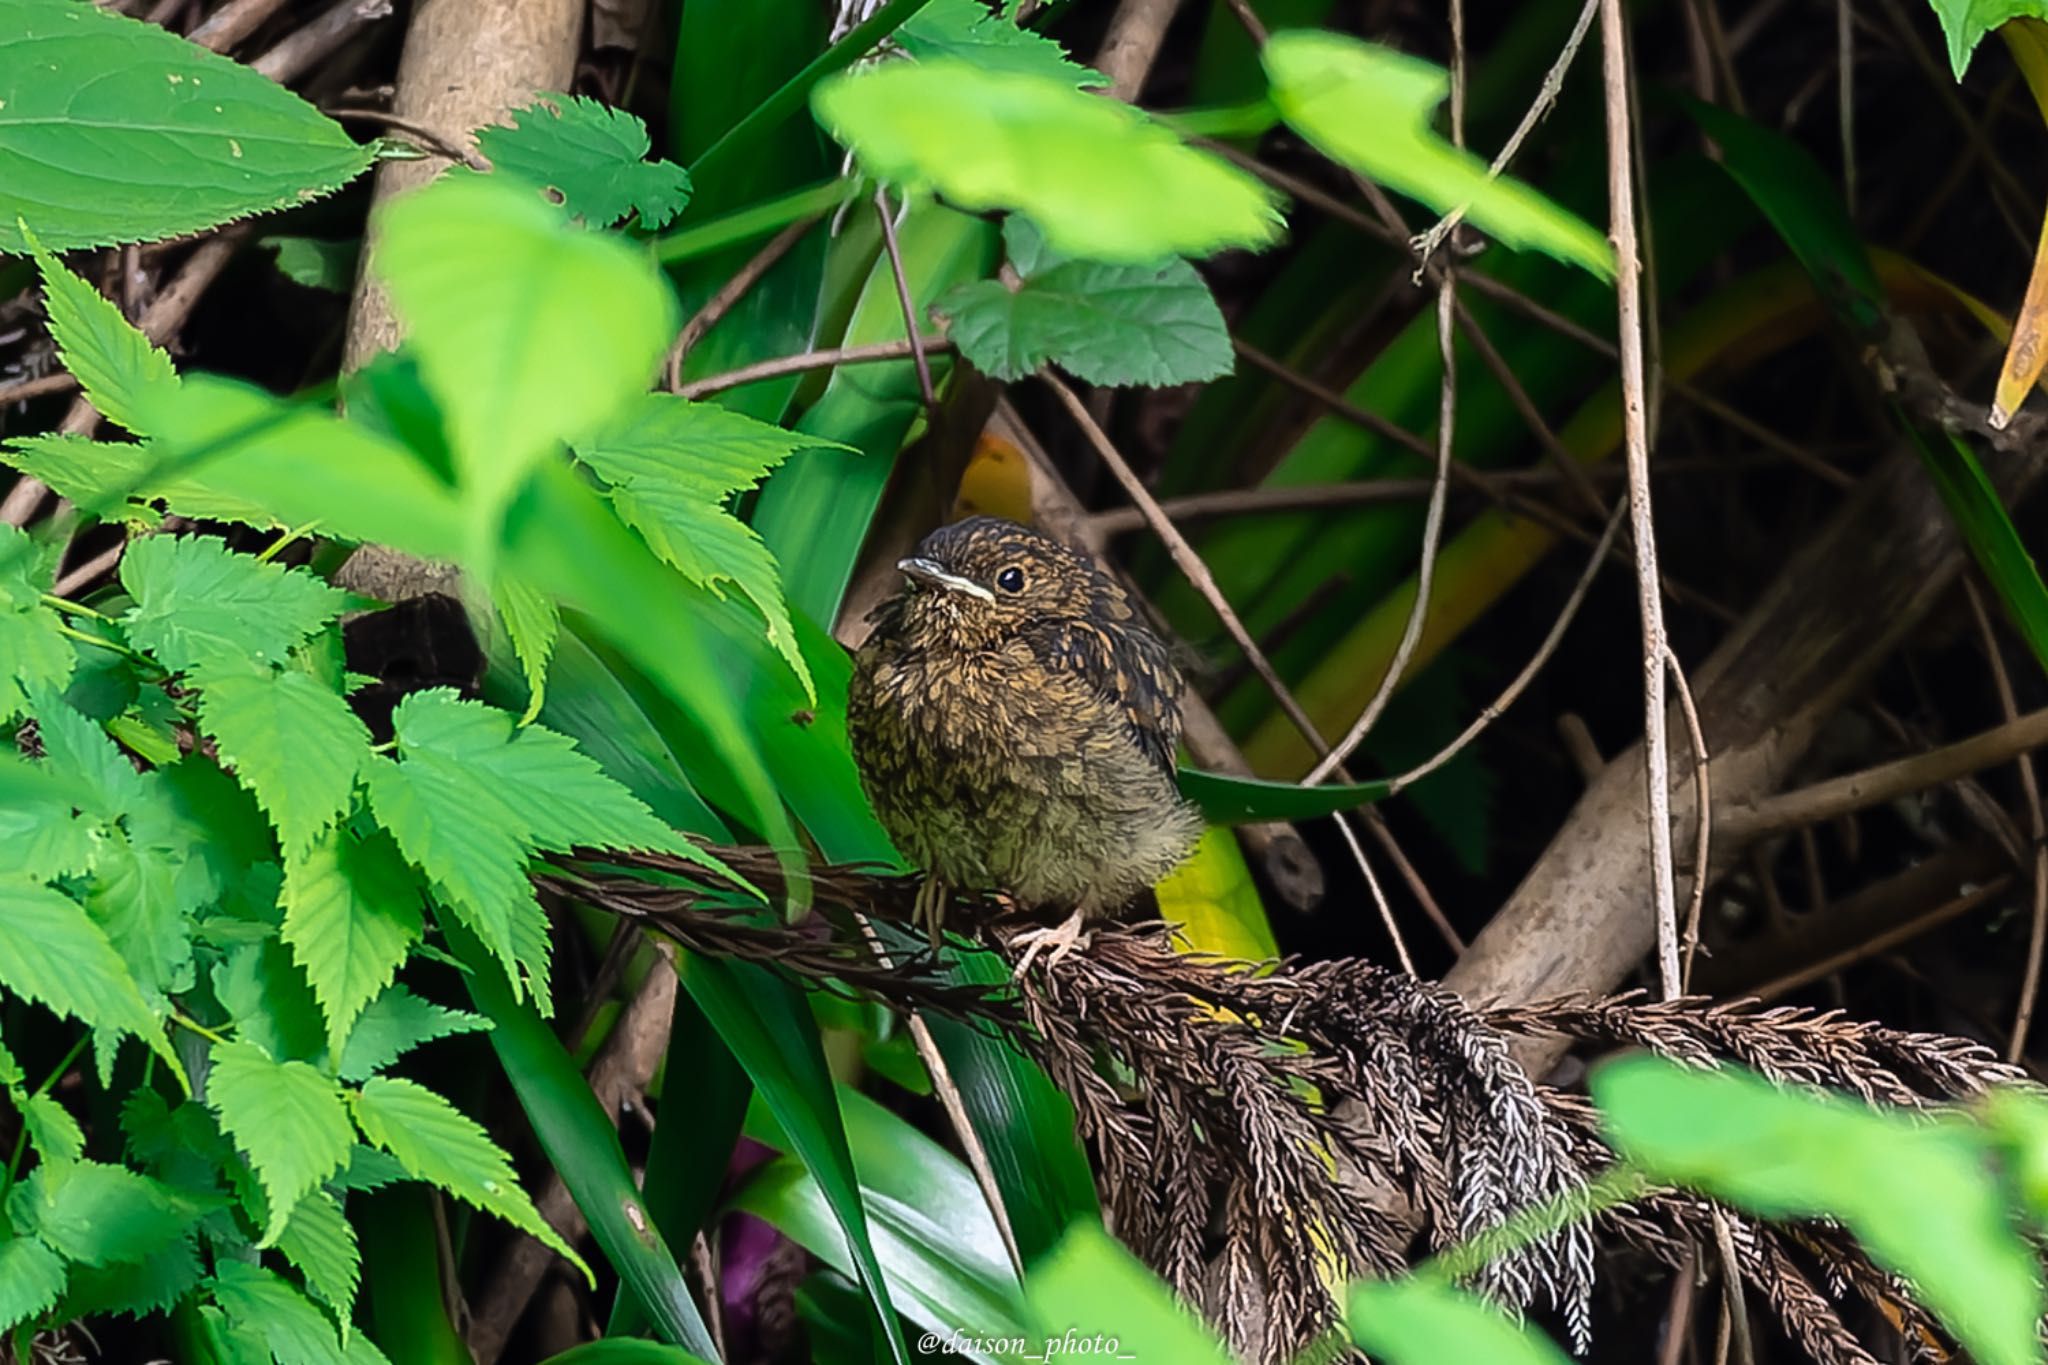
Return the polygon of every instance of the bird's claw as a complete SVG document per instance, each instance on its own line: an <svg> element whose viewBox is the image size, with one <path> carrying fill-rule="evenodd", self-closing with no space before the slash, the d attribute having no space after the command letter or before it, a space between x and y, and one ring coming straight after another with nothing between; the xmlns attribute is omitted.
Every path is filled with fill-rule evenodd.
<svg viewBox="0 0 2048 1365"><path fill-rule="evenodd" d="M1090 938L1082 912L1077 910L1058 926L1027 929L1010 938L1011 947L1023 947L1024 951L1013 972L1013 980L1022 979L1042 952L1046 954L1044 965L1048 970L1078 948L1086 948Z"/></svg>

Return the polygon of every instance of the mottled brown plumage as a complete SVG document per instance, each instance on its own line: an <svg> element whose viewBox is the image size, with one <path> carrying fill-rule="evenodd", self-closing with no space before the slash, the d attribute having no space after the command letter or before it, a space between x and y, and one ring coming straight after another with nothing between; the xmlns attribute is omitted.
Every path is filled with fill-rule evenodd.
<svg viewBox="0 0 2048 1365"><path fill-rule="evenodd" d="M934 531L901 566L910 581L904 592L875 610L873 632L858 657L849 697L849 730L870 799L900 848L942 884L1007 892L1025 907L1072 909L1073 916L1044 940L1061 952L1076 940L1086 920L1111 915L1180 863L1201 833L1201 818L1180 796L1173 772L1184 684L1164 644L1142 621L1119 585L1087 559L1040 532L1003 520L978 516Z"/></svg>

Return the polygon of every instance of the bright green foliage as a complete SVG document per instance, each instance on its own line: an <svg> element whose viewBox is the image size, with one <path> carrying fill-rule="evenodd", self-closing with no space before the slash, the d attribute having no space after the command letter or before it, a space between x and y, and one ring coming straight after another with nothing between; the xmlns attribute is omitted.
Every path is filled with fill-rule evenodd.
<svg viewBox="0 0 2048 1365"><path fill-rule="evenodd" d="M167 1311L198 1284L202 1271L194 1238L189 1234L136 1261L116 1263L100 1268L75 1263L70 1269L69 1283L59 1309L60 1318L69 1319L90 1313L140 1315Z"/></svg>
<svg viewBox="0 0 2048 1365"><path fill-rule="evenodd" d="M311 1192L296 1204L288 1222L274 1240L278 1251L303 1274L310 1293L333 1309L340 1320L348 1320L360 1279L361 1254L354 1231L337 1199L324 1189Z"/></svg>
<svg viewBox="0 0 2048 1365"><path fill-rule="evenodd" d="M199 706L204 731L216 740L219 758L254 795L277 828L280 842L289 859L301 853L348 809L359 773L369 758L370 734L343 698L306 672L218 664L205 670Z"/></svg>
<svg viewBox="0 0 2048 1365"><path fill-rule="evenodd" d="M1012 263L1023 275L1022 285L1014 291L999 281L978 281L953 290L939 306L950 317L948 332L962 353L983 373L1008 382L1025 377L1049 361L1087 382L1110 385L1170 385L1208 380L1231 372L1234 355L1224 320L1206 284L1188 263L1176 259L1153 265L1113 265L1063 259L1045 251L1032 227L1014 214L1004 226Z"/></svg>
<svg viewBox="0 0 2048 1365"><path fill-rule="evenodd" d="M66 368L80 381L104 416L132 431L141 431L137 413L145 404L143 389L174 386L178 381L168 356L133 327L114 304L37 243L32 236L30 241L43 283L44 301L50 332Z"/></svg>
<svg viewBox="0 0 2048 1365"><path fill-rule="evenodd" d="M562 212L516 186L475 176L448 179L394 201L382 211L373 262L409 328L410 346L447 420L460 480L471 496L467 504L473 569L486 569L504 509L537 465L560 443L585 439L646 384L677 327L674 302L651 259L616 239L572 228Z"/></svg>
<svg viewBox="0 0 2048 1365"><path fill-rule="evenodd" d="M17 1235L0 1243L0 1331L7 1330L50 1308L64 1290L66 1282L66 1264L61 1255L33 1236Z"/></svg>
<svg viewBox="0 0 2048 1365"><path fill-rule="evenodd" d="M560 635L561 613L553 600L513 572L500 572L493 585L492 598L518 661L527 686L530 701L520 723L527 723L539 715L546 703L546 677Z"/></svg>
<svg viewBox="0 0 2048 1365"><path fill-rule="evenodd" d="M75 655L60 631L58 616L42 604L43 587L39 583L34 548L27 535L12 526L0 525L0 723L19 716L27 708L31 692L62 688L71 676Z"/></svg>
<svg viewBox="0 0 2048 1365"><path fill-rule="evenodd" d="M300 855L287 857L281 898L284 914L281 932L325 1012L329 1053L337 1056L363 1008L386 987L422 931L421 891L389 835L380 830L364 838L345 827L328 831Z"/></svg>
<svg viewBox="0 0 2048 1365"><path fill-rule="evenodd" d="M1388 1365L1433 1365L1440 1360L1484 1361L1491 1365L1568 1365L1569 1357L1539 1333L1517 1326L1481 1300L1430 1277L1412 1277L1399 1280L1362 1282L1350 1289L1347 1325L1353 1343Z"/></svg>
<svg viewBox="0 0 2048 1365"><path fill-rule="evenodd" d="M445 1007L417 996L401 985L393 985L377 997L363 1012L354 1025L340 1059L339 1072L344 1080L362 1081L419 1045L444 1037L489 1028L491 1022L477 1014Z"/></svg>
<svg viewBox="0 0 2048 1365"><path fill-rule="evenodd" d="M545 923L524 873L525 856L536 850L567 851L579 846L659 849L715 866L697 847L674 832L563 736L534 725L515 732L510 715L436 689L408 696L393 713L400 761L374 757L368 774L372 807L409 859L438 884L456 910L516 978L521 970L540 988L547 965Z"/></svg>
<svg viewBox="0 0 2048 1365"><path fill-rule="evenodd" d="M1449 90L1448 74L1427 62L1332 32L1299 30L1275 34L1262 51L1273 102L1291 125L1331 159L1442 212L1463 208L1469 221L1509 245L1540 250L1610 279L1614 272L1613 252L1605 237L1534 190L1509 178L1490 178L1483 160L1442 140L1429 127L1430 116Z"/></svg>
<svg viewBox="0 0 2048 1365"><path fill-rule="evenodd" d="M163 1034L161 1024L143 1000L133 977L101 927L74 901L54 890L12 876L0 876L0 919L8 928L0 937L0 986L106 1032L136 1034L180 1076L183 1071Z"/></svg>
<svg viewBox="0 0 2048 1365"><path fill-rule="evenodd" d="M220 539L197 536L150 536L131 545L122 559L119 578L136 602L122 622L130 639L175 673L210 664L282 664L296 645L336 617L346 605L347 595L304 570L287 569L230 552Z"/></svg>
<svg viewBox="0 0 2048 1365"><path fill-rule="evenodd" d="M689 202L689 174L671 161L646 159L651 146L645 125L631 113L579 96L549 94L512 114L515 127L488 125L476 131L478 147L497 173L511 175L554 193L569 212L593 227L605 227L635 213L641 226L659 230Z"/></svg>
<svg viewBox="0 0 2048 1365"><path fill-rule="evenodd" d="M301 286L344 295L351 289L361 248L359 240L332 241L298 236L269 236L258 239L256 246L273 251L278 271Z"/></svg>
<svg viewBox="0 0 2048 1365"><path fill-rule="evenodd" d="M8 1192L5 1214L18 1233L33 1234L70 1260L94 1266L137 1261L182 1238L198 1217L199 1209L164 1184L122 1166L92 1161L44 1162Z"/></svg>
<svg viewBox="0 0 2048 1365"><path fill-rule="evenodd" d="M1104 87L1110 83L1101 73L1072 61L1058 42L1017 25L1013 19L994 14L979 0L934 0L897 29L893 40L916 59L956 58L986 70L1023 73L1060 81L1076 87Z"/></svg>
<svg viewBox="0 0 2048 1365"><path fill-rule="evenodd" d="M299 1291L274 1273L242 1262L224 1262L218 1267L213 1296L230 1324L268 1349L278 1365L389 1365L383 1353L361 1332L350 1332L344 1345L335 1324Z"/></svg>
<svg viewBox="0 0 2048 1365"><path fill-rule="evenodd" d="M83 1156L84 1135L76 1120L60 1102L48 1094L27 1095L16 1089L11 1096L21 1113L24 1129L32 1148L45 1160L61 1162L76 1162Z"/></svg>
<svg viewBox="0 0 2048 1365"><path fill-rule="evenodd" d="M300 1200L345 1165L353 1136L339 1086L304 1061L275 1061L252 1043L237 1041L213 1045L206 1100L224 1130L247 1157L264 1191L268 1218L261 1246L273 1243Z"/></svg>
<svg viewBox="0 0 2048 1365"><path fill-rule="evenodd" d="M2045 1307L2035 1259L2008 1219L1981 1131L1960 1118L1881 1113L1848 1099L1778 1087L1746 1072L1692 1070L1649 1056L1609 1062L1595 1073L1591 1086L1615 1148L1653 1178L1689 1186L1769 1218L1833 1217L1854 1233L1878 1263L1905 1276L1975 1358L1993 1365L2030 1365L2038 1360L2034 1331Z"/></svg>
<svg viewBox="0 0 2048 1365"><path fill-rule="evenodd" d="M672 395L649 394L627 408L599 434L576 448L579 458L609 485L612 504L622 519L639 531L653 551L692 581L717 593L720 582L731 582L754 603L767 622L768 638L813 696L811 680L795 640L775 558L756 532L726 509L731 495L751 488L796 451L812 448L851 449L840 443L785 430L709 403L695 403Z"/></svg>
<svg viewBox="0 0 2048 1365"><path fill-rule="evenodd" d="M2012 18L2048 19L2048 8L2038 0L1930 0L1930 4L1942 27L1953 74L1958 82L1962 80L1977 47L1985 35Z"/></svg>
<svg viewBox="0 0 2048 1365"><path fill-rule="evenodd" d="M540 1216L517 1182L506 1157L482 1128L438 1095L411 1081L379 1076L365 1083L354 1102L356 1118L366 1140L390 1153L412 1175L433 1184L472 1206L499 1216L553 1248L589 1276L588 1267Z"/></svg>
<svg viewBox="0 0 2048 1365"><path fill-rule="evenodd" d="M817 86L812 103L820 122L855 153L869 174L914 190L933 190L969 210L1009 209L1025 212L1054 249L1079 259L1146 265L1174 255L1201 256L1228 248L1265 246L1278 235L1280 220L1271 196L1255 179L1208 154L1194 150L1128 105L1079 92L1068 82L1033 75L987 71L962 60L890 64L866 73L837 76Z"/></svg>
<svg viewBox="0 0 2048 1365"><path fill-rule="evenodd" d="M298 97L253 70L184 41L162 28L72 0L0 0L0 251L20 253L25 245L16 220L25 220L51 251L166 237L305 202L337 188L367 168L374 154Z"/></svg>
<svg viewBox="0 0 2048 1365"><path fill-rule="evenodd" d="M220 889L197 852L203 833L184 820L168 798L161 773L142 774L143 799L129 812L122 826L107 832L81 900L129 968L148 1003L156 1010L192 985L192 915Z"/></svg>
<svg viewBox="0 0 2048 1365"><path fill-rule="evenodd" d="M269 526L275 521L256 501L212 489L197 481L165 474L161 447L127 442L104 442L60 432L23 436L0 446L8 465L41 480L80 507L108 519L123 519L148 527L159 521L149 501L161 498L172 512L192 518Z"/></svg>
<svg viewBox="0 0 2048 1365"><path fill-rule="evenodd" d="M1068 1331L1083 1339L1106 1333L1117 1337L1117 1348L1085 1352L1094 1355L1130 1354L1142 1362L1172 1362L1176 1365L1229 1365L1231 1357L1211 1331L1175 1299L1170 1288L1095 1224L1081 1224L1072 1229L1054 1251L1030 1272L1026 1284L1026 1308L1038 1333L1047 1342L1046 1359Z"/></svg>

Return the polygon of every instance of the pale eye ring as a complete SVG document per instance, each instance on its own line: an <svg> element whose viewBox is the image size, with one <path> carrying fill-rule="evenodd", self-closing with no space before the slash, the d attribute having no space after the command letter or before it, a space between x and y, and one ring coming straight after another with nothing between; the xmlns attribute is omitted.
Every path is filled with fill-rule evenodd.
<svg viewBox="0 0 2048 1365"><path fill-rule="evenodd" d="M995 579L995 586L1006 593L1015 594L1023 591L1026 581L1023 570L1012 565L1000 571Z"/></svg>

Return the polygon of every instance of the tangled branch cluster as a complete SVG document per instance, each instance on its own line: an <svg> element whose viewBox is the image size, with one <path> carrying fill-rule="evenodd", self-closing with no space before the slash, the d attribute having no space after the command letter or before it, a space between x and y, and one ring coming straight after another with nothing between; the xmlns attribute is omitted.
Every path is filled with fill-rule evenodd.
<svg viewBox="0 0 2048 1365"><path fill-rule="evenodd" d="M545 879L556 889L638 919L698 951L744 955L816 984L983 1023L1011 1035L1072 1099L1115 1232L1224 1329L1245 1359L1280 1361L1327 1337L1340 1309L1330 1287L1361 1276L1399 1274L1415 1260L1493 1230L1521 1211L1569 1198L1614 1161L1584 1098L1536 1084L1509 1051L1514 1036L1551 1035L1612 1047L1640 1047L1690 1064L1732 1059L1782 1081L1841 1088L1876 1103L1923 1107L1970 1096L2021 1076L1975 1043L1850 1021L1831 1013L1620 997L1478 1011L1449 990L1358 959L1252 965L1177 952L1165 924L1102 927L1088 950L1030 970L1010 993L951 985L928 955L884 965L862 935L734 921L732 895L588 872ZM1876 1365L1841 1313L1852 1297L1874 1305L1918 1348L1939 1340L1931 1320L1836 1227L1758 1225L1691 1194L1662 1191L1560 1230L1486 1266L1476 1283L1508 1308L1553 1310L1578 1348L1588 1342L1596 1234L1680 1268L1716 1247L1721 1219L1746 1286L1774 1310L1787 1333L1823 1365ZM854 869L822 869L807 888L827 922L903 916L915 884ZM775 884L772 861L743 852L729 861L758 885ZM701 869L666 864L656 871L702 880Z"/></svg>

